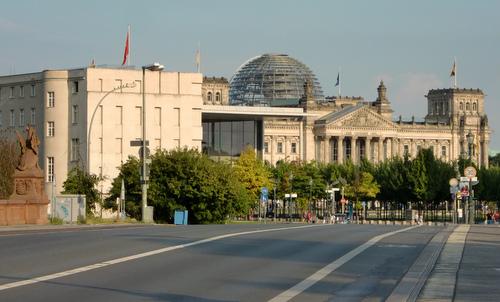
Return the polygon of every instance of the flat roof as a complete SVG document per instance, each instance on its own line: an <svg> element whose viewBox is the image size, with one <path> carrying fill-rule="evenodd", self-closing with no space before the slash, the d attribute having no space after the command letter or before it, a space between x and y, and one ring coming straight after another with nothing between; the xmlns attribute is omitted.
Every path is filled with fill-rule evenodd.
<svg viewBox="0 0 500 302"><path fill-rule="evenodd" d="M303 108L274 107L258 106L242 106L220 105L202 105L202 117L206 119L228 120L232 120L236 119L241 120L261 120L268 116L270 118L275 117L305 117L311 115L304 112Z"/></svg>

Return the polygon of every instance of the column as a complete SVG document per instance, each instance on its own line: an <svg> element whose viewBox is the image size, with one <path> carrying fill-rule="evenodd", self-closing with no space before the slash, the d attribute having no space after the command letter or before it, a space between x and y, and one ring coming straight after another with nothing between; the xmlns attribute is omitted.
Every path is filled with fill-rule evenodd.
<svg viewBox="0 0 500 302"><path fill-rule="evenodd" d="M275 163L275 151L274 153L275 147L274 149L275 142L275 138L274 136L270 136L269 145L268 147L270 152L270 157L271 157L270 161L273 166Z"/></svg>
<svg viewBox="0 0 500 302"><path fill-rule="evenodd" d="M489 146L488 145L488 141L484 140L481 144L482 146L481 150L482 158L482 163L483 167L488 168L489 166L488 150Z"/></svg>
<svg viewBox="0 0 500 302"><path fill-rule="evenodd" d="M366 137L365 142L365 156L367 160L371 162L372 161L371 152L371 137Z"/></svg>
<svg viewBox="0 0 500 302"><path fill-rule="evenodd" d="M354 164L356 164L358 163L357 142L357 136L351 136L351 159Z"/></svg>
<svg viewBox="0 0 500 302"><path fill-rule="evenodd" d="M386 146L384 153L385 157L385 158L389 159L391 156L392 151L391 140L390 138L386 138L385 142Z"/></svg>
<svg viewBox="0 0 500 302"><path fill-rule="evenodd" d="M384 160L383 151L383 145L384 139L383 137L379 137L378 146L378 162L382 162Z"/></svg>
<svg viewBox="0 0 500 302"><path fill-rule="evenodd" d="M398 142L396 138L394 137L392 138L391 139L391 145L392 149L391 154L392 152L391 157L396 157L398 154L397 148Z"/></svg>
<svg viewBox="0 0 500 302"><path fill-rule="evenodd" d="M299 158L300 161L305 161L304 153L304 147L303 130L304 132L303 125L303 120L300 120L299 125L299 144L298 148Z"/></svg>
<svg viewBox="0 0 500 302"><path fill-rule="evenodd" d="M343 163L344 151L344 146L343 144L344 136L338 136L337 139L337 152L338 152L337 156L337 160L338 164L342 164Z"/></svg>
<svg viewBox="0 0 500 302"><path fill-rule="evenodd" d="M323 160L324 163L328 163L329 161L329 154L330 156L329 148L330 150L329 141L330 137L325 135L323 138L324 149Z"/></svg>

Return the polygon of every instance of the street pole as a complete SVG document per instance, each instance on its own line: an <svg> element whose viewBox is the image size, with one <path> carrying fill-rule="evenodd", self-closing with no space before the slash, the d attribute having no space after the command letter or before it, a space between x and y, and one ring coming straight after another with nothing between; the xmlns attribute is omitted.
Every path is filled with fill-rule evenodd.
<svg viewBox="0 0 500 302"><path fill-rule="evenodd" d="M147 156L146 147L147 147L146 140L146 95L145 91L146 87L145 82L145 73L146 69L150 71L159 71L163 70L164 66L158 63L154 63L146 66L142 66L142 150L141 154L142 166L141 187L142 195L142 222L152 222L153 217L146 217L147 201L147 196L148 182L149 178L147 174L147 165L146 160Z"/></svg>

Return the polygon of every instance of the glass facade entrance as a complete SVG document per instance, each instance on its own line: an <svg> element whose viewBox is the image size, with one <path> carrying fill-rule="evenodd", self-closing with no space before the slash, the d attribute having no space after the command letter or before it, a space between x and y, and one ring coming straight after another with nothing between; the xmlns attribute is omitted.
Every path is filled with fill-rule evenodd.
<svg viewBox="0 0 500 302"><path fill-rule="evenodd" d="M227 120L221 121L202 121L203 132L202 151L213 159L221 161L230 161L237 160L243 150L248 146L252 146L257 154L258 158L262 158L263 136L262 121L256 120L233 121Z"/></svg>

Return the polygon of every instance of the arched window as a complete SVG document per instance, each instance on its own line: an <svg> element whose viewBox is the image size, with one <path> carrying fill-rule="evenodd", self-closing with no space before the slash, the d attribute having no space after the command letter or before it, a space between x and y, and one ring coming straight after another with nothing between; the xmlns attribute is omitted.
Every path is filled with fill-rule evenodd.
<svg viewBox="0 0 500 302"><path fill-rule="evenodd" d="M470 109L470 104L468 101L466 104L466 111L469 111Z"/></svg>
<svg viewBox="0 0 500 302"><path fill-rule="evenodd" d="M472 106L472 110L475 111L477 111L477 104L474 102Z"/></svg>
<svg viewBox="0 0 500 302"><path fill-rule="evenodd" d="M220 94L218 91L215 96L215 101L218 102L220 101Z"/></svg>
<svg viewBox="0 0 500 302"><path fill-rule="evenodd" d="M464 110L463 102L460 102L460 108L459 106L460 110Z"/></svg>
<svg viewBox="0 0 500 302"><path fill-rule="evenodd" d="M207 95L207 99L208 101L212 101L212 92L208 92Z"/></svg>
<svg viewBox="0 0 500 302"><path fill-rule="evenodd" d="M445 114L449 113L448 112L448 102L444 102Z"/></svg>
<svg viewBox="0 0 500 302"><path fill-rule="evenodd" d="M439 105L436 101L435 106L435 114L438 115L439 115Z"/></svg>

